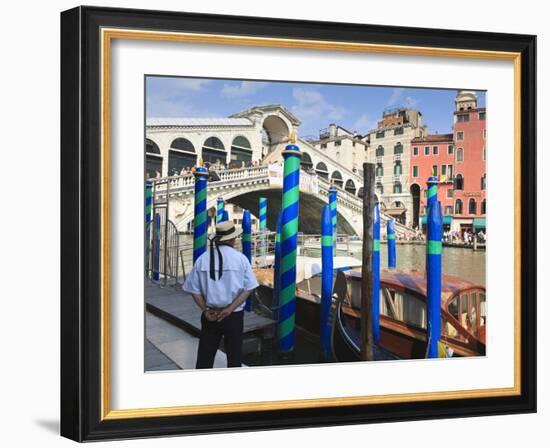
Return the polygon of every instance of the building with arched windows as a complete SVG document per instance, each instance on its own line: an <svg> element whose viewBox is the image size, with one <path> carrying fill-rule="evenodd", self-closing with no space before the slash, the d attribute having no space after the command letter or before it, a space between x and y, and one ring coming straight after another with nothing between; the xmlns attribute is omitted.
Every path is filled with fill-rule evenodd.
<svg viewBox="0 0 550 448"><path fill-rule="evenodd" d="M376 189L380 202L386 206L386 212L400 222L412 227L415 223L413 212L413 200L410 191L410 180L411 140L418 137L423 137L427 132L427 128L422 122L422 114L418 111L406 108L394 108L383 113L382 118L378 123L377 128L369 131L365 139L370 143L367 151L366 162L375 163Z"/></svg>

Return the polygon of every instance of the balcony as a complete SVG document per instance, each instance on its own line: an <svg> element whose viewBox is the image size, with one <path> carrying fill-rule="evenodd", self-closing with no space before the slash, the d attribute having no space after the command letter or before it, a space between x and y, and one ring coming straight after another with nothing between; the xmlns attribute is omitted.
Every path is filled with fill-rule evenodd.
<svg viewBox="0 0 550 448"><path fill-rule="evenodd" d="M401 182L401 177L403 176L399 175L393 175L393 180L394 184L396 182Z"/></svg>
<svg viewBox="0 0 550 448"><path fill-rule="evenodd" d="M401 161L402 155L403 154L394 154L393 159L395 161Z"/></svg>

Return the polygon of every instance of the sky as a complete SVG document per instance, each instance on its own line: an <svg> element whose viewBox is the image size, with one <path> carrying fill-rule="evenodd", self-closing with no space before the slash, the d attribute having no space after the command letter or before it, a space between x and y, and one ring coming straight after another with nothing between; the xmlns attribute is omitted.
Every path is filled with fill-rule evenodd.
<svg viewBox="0 0 550 448"><path fill-rule="evenodd" d="M349 130L363 134L375 127L385 109L404 106L420 111L430 134L452 132L455 90L397 87L389 87L283 82L247 81L222 79L169 77L147 76L146 81L146 118L191 117L197 118L214 117L225 117L257 105L282 104L296 116L302 123L298 130L301 137L318 136L320 130L326 128L331 123L335 123ZM485 92L478 91L478 107L485 107Z"/></svg>

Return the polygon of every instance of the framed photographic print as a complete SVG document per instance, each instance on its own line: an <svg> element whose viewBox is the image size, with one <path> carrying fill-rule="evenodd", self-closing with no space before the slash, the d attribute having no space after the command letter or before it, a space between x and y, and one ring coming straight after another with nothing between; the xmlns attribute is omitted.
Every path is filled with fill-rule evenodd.
<svg viewBox="0 0 550 448"><path fill-rule="evenodd" d="M536 412L536 283L535 36L88 7L80 7L61 13L62 307L61 434L76 441Z"/></svg>

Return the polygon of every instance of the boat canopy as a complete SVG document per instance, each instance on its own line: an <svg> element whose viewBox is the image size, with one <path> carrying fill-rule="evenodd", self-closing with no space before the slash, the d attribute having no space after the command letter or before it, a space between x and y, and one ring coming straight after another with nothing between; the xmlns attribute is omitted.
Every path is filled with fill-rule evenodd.
<svg viewBox="0 0 550 448"><path fill-rule="evenodd" d="M307 257L299 256L297 260L297 265L296 280L298 283L320 274L322 271L322 258ZM338 256L333 258L333 268L336 270L340 270L345 271L354 268L360 267L362 264L361 260L351 257Z"/></svg>

